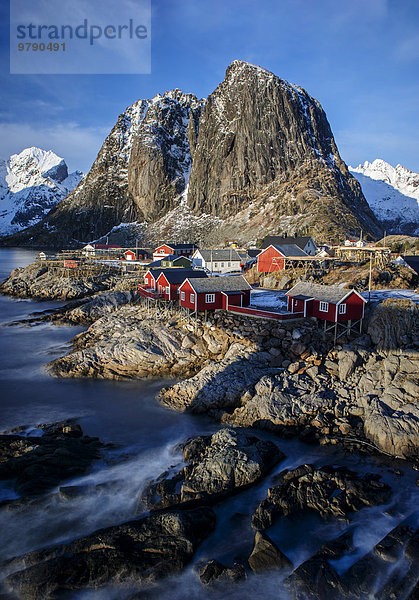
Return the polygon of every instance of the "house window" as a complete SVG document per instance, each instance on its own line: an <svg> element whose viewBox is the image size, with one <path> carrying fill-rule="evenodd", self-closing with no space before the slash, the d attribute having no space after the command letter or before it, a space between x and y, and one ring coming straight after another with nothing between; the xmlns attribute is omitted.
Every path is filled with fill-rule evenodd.
<svg viewBox="0 0 419 600"><path fill-rule="evenodd" d="M191 293L190 295L190 299L191 303L194 303L195 301L195 294Z"/></svg>
<svg viewBox="0 0 419 600"><path fill-rule="evenodd" d="M339 314L346 314L346 304L340 304L339 307Z"/></svg>
<svg viewBox="0 0 419 600"><path fill-rule="evenodd" d="M205 303L215 303L215 294L206 294L205 299Z"/></svg>
<svg viewBox="0 0 419 600"><path fill-rule="evenodd" d="M322 312L328 312L328 303L326 302L321 301L320 303L319 310Z"/></svg>
<svg viewBox="0 0 419 600"><path fill-rule="evenodd" d="M224 266L224 262L221 262L221 268L225 267Z"/></svg>
<svg viewBox="0 0 419 600"><path fill-rule="evenodd" d="M231 262L228 262L228 267L231 267Z"/></svg>
<svg viewBox="0 0 419 600"><path fill-rule="evenodd" d="M166 288L166 294L168 294L169 296L170 290L169 286L167 287Z"/></svg>
<svg viewBox="0 0 419 600"><path fill-rule="evenodd" d="M181 292L181 300L184 301L185 299L185 292Z"/></svg>
<svg viewBox="0 0 419 600"><path fill-rule="evenodd" d="M218 263L216 262L213 263L213 268L217 268L218 267Z"/></svg>

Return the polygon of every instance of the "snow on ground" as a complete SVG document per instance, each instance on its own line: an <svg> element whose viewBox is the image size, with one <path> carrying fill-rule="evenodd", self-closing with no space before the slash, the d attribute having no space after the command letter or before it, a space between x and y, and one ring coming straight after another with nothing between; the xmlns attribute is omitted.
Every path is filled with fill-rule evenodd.
<svg viewBox="0 0 419 600"><path fill-rule="evenodd" d="M410 299L419 304L419 293L414 290L402 289L389 289L385 290L372 290L370 296L370 301L380 301L388 298L403 299ZM369 296L369 291L365 291L360 294L368 300Z"/></svg>
<svg viewBox="0 0 419 600"><path fill-rule="evenodd" d="M287 301L286 297L282 291L268 290L261 290L253 289L251 292L251 307L262 309L279 310L284 311L287 307Z"/></svg>

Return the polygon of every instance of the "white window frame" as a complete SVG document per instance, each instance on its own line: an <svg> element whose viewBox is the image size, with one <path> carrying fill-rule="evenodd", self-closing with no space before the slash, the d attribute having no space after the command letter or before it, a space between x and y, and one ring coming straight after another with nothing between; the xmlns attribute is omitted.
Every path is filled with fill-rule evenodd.
<svg viewBox="0 0 419 600"><path fill-rule="evenodd" d="M192 293L190 295L190 302L193 303L195 302L195 295L196 294Z"/></svg>
<svg viewBox="0 0 419 600"><path fill-rule="evenodd" d="M339 307L338 313L342 315L342 314L346 314L346 304L340 304Z"/></svg>
<svg viewBox="0 0 419 600"><path fill-rule="evenodd" d="M215 295L214 293L210 293L205 295L205 302L206 304L215 303Z"/></svg>
<svg viewBox="0 0 419 600"><path fill-rule="evenodd" d="M319 306L319 311L324 312L328 312L329 308L329 303L324 301L320 301Z"/></svg>
<svg viewBox="0 0 419 600"><path fill-rule="evenodd" d="M169 295L170 293L170 286L168 286L164 289L166 290L166 294Z"/></svg>
<svg viewBox="0 0 419 600"><path fill-rule="evenodd" d="M181 294L181 301L184 301L185 299L185 292L182 291Z"/></svg>

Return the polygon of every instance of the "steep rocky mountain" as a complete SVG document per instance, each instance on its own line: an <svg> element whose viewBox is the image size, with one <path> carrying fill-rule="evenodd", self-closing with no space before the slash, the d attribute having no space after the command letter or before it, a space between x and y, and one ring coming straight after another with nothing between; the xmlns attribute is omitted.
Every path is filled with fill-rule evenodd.
<svg viewBox="0 0 419 600"><path fill-rule="evenodd" d="M187 186L194 148L197 140L199 118L204 101L199 101L193 94L185 94L178 90L173 90L149 100L139 100L122 113L102 146L92 167L82 184L71 194L40 224L14 239L15 243L52 246L70 245L99 238L114 228L120 229L120 224L153 221L179 203L181 195ZM144 226L136 227L140 232L144 232Z"/></svg>
<svg viewBox="0 0 419 600"><path fill-rule="evenodd" d="M348 167L351 172L361 185L364 194L375 215L382 223L387 233L398 234L396 233L419 235L419 173L414 173L399 164L395 167L381 159L376 159L372 163L367 161L357 167Z"/></svg>
<svg viewBox="0 0 419 600"><path fill-rule="evenodd" d="M380 225L366 202L358 183L351 175L339 155L328 121L319 103L300 88L284 81L262 68L240 61L235 61L227 68L225 79L205 101L175 89L150 100L139 100L122 114L104 143L91 170L81 185L61 203L42 223L6 243L62 245L95 240L116 230L120 236L122 223L127 234L141 238L142 243L152 244L167 237L177 241L189 240L218 244L229 238L245 242L254 241L270 233L310 233L319 240L335 240L363 230L364 235L380 236Z"/></svg>
<svg viewBox="0 0 419 600"><path fill-rule="evenodd" d="M38 222L54 207L78 185L83 178L83 174L79 171L69 174L67 166L64 160L51 151L46 151L35 147L31 147L11 156L7 161L0 159L0 235L10 234L28 227Z"/></svg>

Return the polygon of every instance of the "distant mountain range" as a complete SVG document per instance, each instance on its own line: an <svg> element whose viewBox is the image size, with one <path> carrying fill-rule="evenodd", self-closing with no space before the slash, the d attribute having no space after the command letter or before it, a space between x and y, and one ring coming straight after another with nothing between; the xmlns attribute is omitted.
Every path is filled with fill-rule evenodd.
<svg viewBox="0 0 419 600"><path fill-rule="evenodd" d="M22 230L39 222L54 207L78 185L84 176L79 170L69 174L67 166L64 160L51 151L46 151L35 147L31 147L11 156L7 161L0 159L0 235L11 234Z"/></svg>
<svg viewBox="0 0 419 600"><path fill-rule="evenodd" d="M390 203L386 200L389 188L385 188L385 194L371 193L367 184L394 185L393 167L387 165L385 179L376 161L355 168L352 175L339 154L329 123L319 102L298 86L287 82L261 67L237 59L228 66L224 79L206 99L197 99L194 95L175 89L148 100L140 99L122 113L104 142L90 171L82 181L38 223L10 237L2 239L2 244L60 247L75 245L114 235L148 245L167 239L174 242L193 241L209 245L219 245L230 239L245 243L254 242L271 234L312 235L317 241L340 242L347 236L357 236L362 230L365 237L381 238L384 231L416 231L417 217L409 194L417 176L398 166L395 170L403 183ZM20 213L12 219L19 228L35 222L40 213L23 218ZM48 168L40 176L46 176L55 187L66 182L52 178ZM366 200L357 179L361 181L373 211ZM400 211L397 206L401 198L406 203Z"/></svg>
<svg viewBox="0 0 419 600"><path fill-rule="evenodd" d="M359 182L370 207L383 226L387 233L397 233L415 235L419 235L419 174L411 171L399 164L395 167L381 159L376 159L372 163L367 161L357 167L349 167L350 171Z"/></svg>
<svg viewBox="0 0 419 600"><path fill-rule="evenodd" d="M381 226L367 204L360 187L340 157L329 123L319 102L298 86L287 82L261 67L237 60L228 65L224 81L204 100L176 89L147 100L139 100L122 113L104 143L90 171L80 184L38 224L9 238L1 240L3 244L63 247L97 239L115 230L129 234L131 224L140 243L151 245L163 239L181 242L186 239L204 244L222 244L226 240L251 242L271 234L311 234L318 240L341 240L347 235L356 235L362 229L365 235L381 237Z"/></svg>

